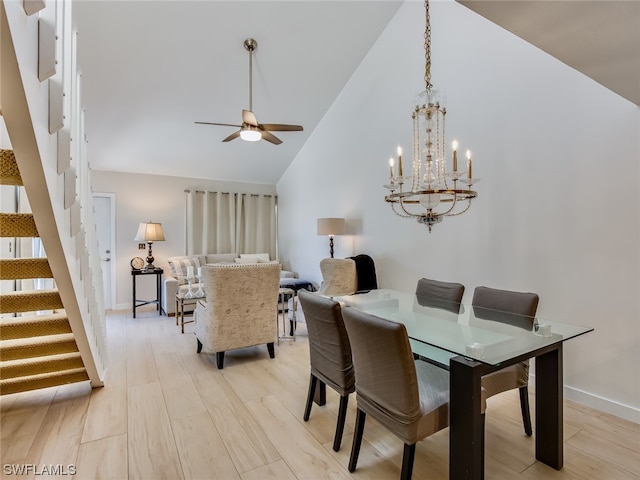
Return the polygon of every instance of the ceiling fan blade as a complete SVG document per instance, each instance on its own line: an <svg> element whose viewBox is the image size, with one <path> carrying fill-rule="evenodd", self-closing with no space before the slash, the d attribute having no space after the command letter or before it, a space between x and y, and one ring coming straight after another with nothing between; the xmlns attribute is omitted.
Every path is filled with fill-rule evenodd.
<svg viewBox="0 0 640 480"><path fill-rule="evenodd" d="M242 113L243 122L250 125L258 127L258 123L256 118L253 112L248 110L243 110Z"/></svg>
<svg viewBox="0 0 640 480"><path fill-rule="evenodd" d="M241 126L242 125L228 124L224 123L220 123L204 122L196 121L195 124L211 125L220 126L228 126L240 128Z"/></svg>
<svg viewBox="0 0 640 480"><path fill-rule="evenodd" d="M262 139L267 141L273 144L278 145L282 143L282 141L278 138L267 131L262 131Z"/></svg>
<svg viewBox="0 0 640 480"><path fill-rule="evenodd" d="M232 140L240 136L240 130L238 130L221 141L223 142L227 142Z"/></svg>
<svg viewBox="0 0 640 480"><path fill-rule="evenodd" d="M303 131L303 127L299 125L276 124L262 124L260 125L264 130L273 131Z"/></svg>

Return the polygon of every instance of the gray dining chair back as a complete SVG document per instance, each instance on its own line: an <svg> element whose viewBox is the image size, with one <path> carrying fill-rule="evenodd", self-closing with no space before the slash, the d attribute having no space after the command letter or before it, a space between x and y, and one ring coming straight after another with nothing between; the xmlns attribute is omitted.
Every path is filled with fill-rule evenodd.
<svg viewBox="0 0 640 480"><path fill-rule="evenodd" d="M416 288L416 298L419 305L439 308L457 313L459 312L465 288L461 283L445 282L426 278L422 278L418 280Z"/></svg>
<svg viewBox="0 0 640 480"><path fill-rule="evenodd" d="M318 382L320 382L320 390L321 404L326 401L324 390L327 384L340 395L340 403L333 447L335 451L339 450L345 423L349 394L355 391L355 377L349 340L342 316L342 310L339 303L328 298L301 289L298 293L298 298L305 317L308 332L310 356L310 377L308 394L303 417L304 421L308 421Z"/></svg>
<svg viewBox="0 0 640 480"><path fill-rule="evenodd" d="M475 288L472 303L475 316L479 318L484 318L511 324L527 329L532 330L539 300L539 296L534 293L530 293L502 290L481 286ZM519 389L522 416L525 433L530 436L532 431L528 393L529 367L529 361L527 360L507 367L482 377L482 387L483 403L491 396L513 389Z"/></svg>
<svg viewBox="0 0 640 480"><path fill-rule="evenodd" d="M430 435L449 426L449 372L424 362L415 362L404 325L383 319L351 307L345 307L342 313L351 344L356 382L357 414L351 454L348 468L351 473L356 469L367 414L372 416L404 442L404 448L401 479L411 479L416 443Z"/></svg>

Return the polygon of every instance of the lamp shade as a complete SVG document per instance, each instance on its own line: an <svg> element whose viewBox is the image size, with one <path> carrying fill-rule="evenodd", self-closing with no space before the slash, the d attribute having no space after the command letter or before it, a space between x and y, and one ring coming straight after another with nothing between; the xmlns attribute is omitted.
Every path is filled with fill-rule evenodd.
<svg viewBox="0 0 640 480"><path fill-rule="evenodd" d="M163 232L162 225L159 223L148 222L150 223L140 223L134 240L137 241L151 242L158 241L166 241Z"/></svg>
<svg viewBox="0 0 640 480"><path fill-rule="evenodd" d="M345 218L317 218L317 235L327 235L331 236L338 235L344 235L346 231Z"/></svg>

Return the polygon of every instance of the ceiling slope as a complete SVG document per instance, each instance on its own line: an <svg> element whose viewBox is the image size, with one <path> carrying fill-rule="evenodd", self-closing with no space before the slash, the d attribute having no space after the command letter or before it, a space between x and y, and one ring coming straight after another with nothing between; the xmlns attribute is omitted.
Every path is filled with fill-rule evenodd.
<svg viewBox="0 0 640 480"><path fill-rule="evenodd" d="M553 1L537 0L457 0L458 2L584 74L614 92L640 106L640 1L634 0L586 0L557 0Z"/></svg>

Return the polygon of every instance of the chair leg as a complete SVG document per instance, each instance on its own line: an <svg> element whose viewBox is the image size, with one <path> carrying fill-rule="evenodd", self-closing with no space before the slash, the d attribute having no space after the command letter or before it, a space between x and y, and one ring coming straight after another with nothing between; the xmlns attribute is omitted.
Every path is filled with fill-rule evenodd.
<svg viewBox="0 0 640 480"><path fill-rule="evenodd" d="M303 419L304 421L308 421L312 407L313 399L315 395L316 386L318 379L311 373L309 382L308 395L304 412Z"/></svg>
<svg viewBox="0 0 640 480"><path fill-rule="evenodd" d="M531 436L533 432L532 431L528 391L528 387L524 386L519 388L520 400L524 429L527 436Z"/></svg>
<svg viewBox="0 0 640 480"><path fill-rule="evenodd" d="M401 476L401 480L410 480L412 476L413 465L415 456L416 443L409 445L404 443L404 449L402 465Z"/></svg>
<svg viewBox="0 0 640 480"><path fill-rule="evenodd" d="M485 471L485 445L486 423L486 417L485 413L481 413L481 436L480 440L482 445L481 444L481 449L482 455L480 460L481 462L480 471L483 472Z"/></svg>
<svg viewBox="0 0 640 480"><path fill-rule="evenodd" d="M359 453L360 448L362 440L365 423L366 419L366 413L358 408L355 426L352 446L348 468L349 472L354 472L356 469Z"/></svg>
<svg viewBox="0 0 640 480"><path fill-rule="evenodd" d="M200 341L201 340L197 339L197 353L201 353L201 352L203 345Z"/></svg>
<svg viewBox="0 0 640 480"><path fill-rule="evenodd" d="M224 357L225 352L224 351L222 352L217 352L216 355L216 360L217 368L219 369L223 369Z"/></svg>
<svg viewBox="0 0 640 480"><path fill-rule="evenodd" d="M271 343L267 343L267 347L269 355L271 359L275 358L274 342L269 342Z"/></svg>
<svg viewBox="0 0 640 480"><path fill-rule="evenodd" d="M339 451L340 447L345 424L349 395L345 394L346 395L341 395L336 430L334 438L333 449L335 452Z"/></svg>

